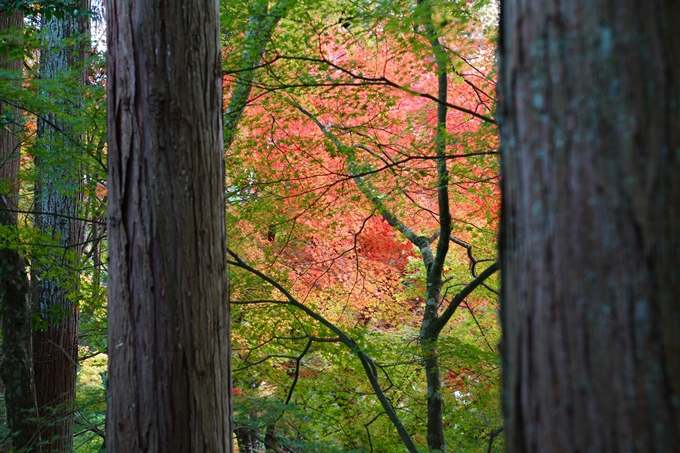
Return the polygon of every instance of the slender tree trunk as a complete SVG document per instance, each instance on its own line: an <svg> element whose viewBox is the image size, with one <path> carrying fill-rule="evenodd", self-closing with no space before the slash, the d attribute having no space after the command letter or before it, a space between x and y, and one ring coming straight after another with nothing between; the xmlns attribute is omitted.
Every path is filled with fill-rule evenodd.
<svg viewBox="0 0 680 453"><path fill-rule="evenodd" d="M571 0L558 2L502 1L499 87L502 140L503 190L501 249L503 273L502 300L504 396L507 452L680 452L680 177L680 3L673 1L654 2Z"/></svg>
<svg viewBox="0 0 680 453"><path fill-rule="evenodd" d="M218 453L231 451L229 321L226 269L224 152L222 138L221 52L219 30L219 5L217 0L108 0L108 23L109 257L109 389L107 411L107 451L112 452L193 452Z"/></svg>
<svg viewBox="0 0 680 453"><path fill-rule="evenodd" d="M427 384L427 443L430 451L447 452L443 418L444 405L438 347L438 339L443 325L438 324L443 282L442 276L451 236L451 216L449 202L449 175L446 161L447 147L447 132L448 58L433 25L432 12L427 0L419 0L419 4L425 7L424 34L430 42L435 59L438 79L438 94L436 134L437 176L437 190L439 217L439 237L435 256L427 267L426 279L427 283L426 304L420 331L420 339Z"/></svg>
<svg viewBox="0 0 680 453"><path fill-rule="evenodd" d="M34 332L34 360L37 400L41 417L43 437L47 443L44 449L49 452L68 452L72 450L74 421L73 404L75 400L78 357L77 353L78 317L77 307L71 298L78 280L77 262L82 248L83 236L83 223L77 219L82 176L79 164L80 156L78 139L57 114L49 113L37 123L41 150L36 157L36 170L41 177L36 183L36 225L43 234L47 235L58 248L50 247L41 264L32 269L35 280L35 297L36 311L41 315L42 323ZM53 18L43 21L45 44L41 50L40 71L42 80L63 80L79 73L80 82L85 83L84 59L86 45L81 41L88 30L88 19L66 16L61 19ZM78 100L68 99L69 104L62 107L68 112L75 108ZM82 10L89 10L89 0L81 0ZM54 269L60 269L60 275L55 275ZM75 40L75 44L69 44L68 40Z"/></svg>
<svg viewBox="0 0 680 453"><path fill-rule="evenodd" d="M266 427L264 443L265 443L265 451L268 453L280 453L278 446L278 442L276 433L277 429L276 424L271 424Z"/></svg>
<svg viewBox="0 0 680 453"><path fill-rule="evenodd" d="M30 292L23 258L17 250L18 237L6 236L0 249L0 284L2 312L2 379L4 384L8 426L12 435L12 445L15 451L21 450L38 451L39 429L33 369L32 351ZM0 128L0 226L9 227L7 231L16 231L17 221L18 176L21 142L18 136L18 128L6 126ZM12 27L21 28L23 24L23 15L16 11L9 14L3 11L0 15L0 31ZM13 59L7 55L0 55L0 67L7 70L21 71L22 63L20 59ZM22 113L14 107L8 111L18 118ZM5 105L0 104L3 113L7 112Z"/></svg>
<svg viewBox="0 0 680 453"><path fill-rule="evenodd" d="M251 428L246 427L235 428L234 433L236 438L240 453L258 453L260 450L260 443L257 436L258 433Z"/></svg>
<svg viewBox="0 0 680 453"><path fill-rule="evenodd" d="M240 119L247 105L257 73L257 66L261 64L264 53L271 40L272 33L281 19L285 16L291 7L295 4L296 0L280 0L270 9L268 0L254 0L252 7L253 13L250 19L250 27L246 35L239 67L242 71L238 76L233 92L224 115L224 135L225 150L229 149L235 137Z"/></svg>

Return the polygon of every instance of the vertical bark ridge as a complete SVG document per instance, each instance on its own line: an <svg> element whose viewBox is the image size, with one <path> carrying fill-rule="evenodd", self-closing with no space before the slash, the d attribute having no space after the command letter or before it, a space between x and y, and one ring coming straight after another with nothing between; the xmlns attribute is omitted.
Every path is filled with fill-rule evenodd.
<svg viewBox="0 0 680 453"><path fill-rule="evenodd" d="M32 356L33 351L32 338L31 312L28 281L23 257L17 248L18 237L16 233L17 219L16 215L19 185L18 176L21 146L18 129L9 126L0 128L0 225L6 228L7 234L0 249L0 286L2 310L2 378L4 386L8 427L12 434L11 443L14 450L29 449L39 451L40 432L39 428ZM0 15L0 29L5 31L9 28L23 28L23 14L17 11L9 13L2 11ZM0 58L0 67L19 73L22 68L22 61L4 54ZM17 117L21 115L19 109L13 108L8 111ZM0 104L3 114L6 106Z"/></svg>
<svg viewBox="0 0 680 453"><path fill-rule="evenodd" d="M36 169L40 178L36 183L36 225L47 240L60 247L50 247L32 270L34 277L34 308L41 318L41 323L34 333L34 362L37 398L42 424L42 432L46 443L44 450L50 452L70 452L73 446L74 410L78 362L78 309L73 299L78 277L78 259L81 253L84 234L83 223L78 218L82 177L80 149L83 145L70 127L59 114L47 113L38 123L39 151L35 158ZM41 81L71 82L75 73L78 83L85 84L84 58L88 45L83 41L87 37L89 18L65 16L61 18L42 19L45 38L40 57ZM66 115L78 107L77 99L70 98L63 108ZM81 0L81 9L89 10L89 0ZM68 40L75 40L76 44L68 44ZM61 271L55 276L56 268Z"/></svg>
<svg viewBox="0 0 680 453"><path fill-rule="evenodd" d="M229 322L226 274L224 163L222 135L221 53L219 31L219 6L217 0L163 1L137 2L126 0L108 0L108 27L109 233L109 390L107 412L107 448L113 452L143 451L206 452L231 452Z"/></svg>
<svg viewBox="0 0 680 453"><path fill-rule="evenodd" d="M502 311L504 363L504 398L508 452L623 452L678 451L680 427L680 370L677 359L680 346L680 271L680 186L675 176L680 169L680 57L677 30L680 25L680 9L676 2L659 1L652 7L629 1L611 4L578 0L555 2L532 1L502 3L499 83L503 177L503 203L501 253L503 270Z"/></svg>

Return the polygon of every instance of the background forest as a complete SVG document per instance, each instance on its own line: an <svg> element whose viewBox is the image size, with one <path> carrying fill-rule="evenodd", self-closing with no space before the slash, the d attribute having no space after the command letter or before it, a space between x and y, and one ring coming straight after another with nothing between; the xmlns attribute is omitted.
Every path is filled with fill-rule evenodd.
<svg viewBox="0 0 680 453"><path fill-rule="evenodd" d="M504 449L500 393L497 255L499 196L498 134L495 121L495 49L498 7L495 1L242 0L221 2L226 172L226 203L231 310L235 445L240 452L381 452L416 451L499 452ZM103 5L80 1L14 1L0 5L1 200L0 205L0 256L3 291L3 384L8 396L1 406L2 451L103 451L107 376L107 190L105 26Z"/></svg>

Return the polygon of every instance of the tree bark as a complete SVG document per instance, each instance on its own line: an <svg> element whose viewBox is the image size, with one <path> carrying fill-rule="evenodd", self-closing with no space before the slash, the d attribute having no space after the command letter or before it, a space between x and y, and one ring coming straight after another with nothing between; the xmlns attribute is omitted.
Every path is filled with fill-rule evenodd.
<svg viewBox="0 0 680 453"><path fill-rule="evenodd" d="M558 1L502 1L499 86L502 148L503 199L501 235L504 404L507 452L680 452L680 178L680 2L658 1L651 5L625 0L617 2L578 0Z"/></svg>
<svg viewBox="0 0 680 453"><path fill-rule="evenodd" d="M222 134L221 53L219 31L219 3L215 0L152 0L144 3L130 0L108 0L108 37L109 243L109 389L107 411L107 449L111 452L231 452L229 321L226 273L224 162Z"/></svg>
<svg viewBox="0 0 680 453"><path fill-rule="evenodd" d="M68 452L72 450L74 422L73 404L75 400L78 359L78 310L72 299L78 277L77 262L82 250L83 234L83 222L77 219L82 181L79 150L82 146L72 129L57 114L47 113L38 123L39 151L35 158L36 172L42 176L36 183L36 227L60 248L49 247L40 264L31 269L35 279L35 309L43 321L34 333L34 362L37 400L41 418L45 452ZM72 17L67 15L61 19L53 18L42 21L45 39L40 58L40 80L64 81L64 77L72 77L74 70L79 76L79 82L85 84L84 62L86 46L82 41L89 30L89 19L85 17ZM68 99L69 104L63 105L64 113L71 113L78 105L77 99ZM84 10L90 10L89 0L81 0L80 7ZM59 275L55 274L54 269L59 269ZM67 40L76 40L71 45Z"/></svg>
<svg viewBox="0 0 680 453"><path fill-rule="evenodd" d="M233 430L236 438L240 453L258 453L260 450L260 442L257 436L258 432L250 427L240 427Z"/></svg>
<svg viewBox="0 0 680 453"><path fill-rule="evenodd" d="M443 325L439 325L439 309L442 302L443 272L451 236L451 215L449 203L449 174L446 161L447 137L448 58L433 24L431 7L428 0L419 0L418 4L423 8L423 22L424 34L430 43L435 60L438 80L436 141L437 171L437 193L439 216L439 236L435 255L430 258L423 252L423 259L426 265L426 303L420 330L420 339L427 384L427 443L430 451L447 452L443 418L444 406L442 391L441 369L439 361L438 341Z"/></svg>
<svg viewBox="0 0 680 453"><path fill-rule="evenodd" d="M15 451L39 451L40 432L37 417L37 410L32 355L32 324L28 282L24 261L17 248L18 237L16 237L17 218L16 214L19 183L18 178L21 144L18 128L7 125L0 128L0 224L10 232L3 240L3 246L0 250L0 284L2 312L2 379L4 384L8 426L12 436L12 445ZM9 13L2 11L0 15L0 30L5 30L11 27L19 28L23 27L23 14L17 11ZM4 54L0 58L0 67L6 70L21 72L22 61ZM0 104L0 109L18 118L22 113L16 108L6 110L6 106Z"/></svg>

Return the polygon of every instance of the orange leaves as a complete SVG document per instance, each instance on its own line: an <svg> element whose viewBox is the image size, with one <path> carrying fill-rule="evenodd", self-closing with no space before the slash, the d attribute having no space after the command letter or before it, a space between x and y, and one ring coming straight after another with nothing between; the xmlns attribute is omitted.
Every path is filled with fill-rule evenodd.
<svg viewBox="0 0 680 453"><path fill-rule="evenodd" d="M385 307L399 307L401 317L408 313L410 306L397 302L412 292L405 283L409 260L416 256L414 247L381 217L387 210L420 236L431 237L439 230L435 141L438 79L429 42L409 25L396 32L398 24L373 17L371 26L346 29L337 24L338 19L310 16L286 27L300 27L300 42L278 41L275 34L266 65L259 72L238 135L227 156L235 203L230 207L238 233L230 235L244 245L240 253L286 275L293 292L304 300L316 301L338 315L367 321L387 312ZM495 151L496 142L494 129L482 127L482 119L451 108L447 116L447 164L452 171L448 182L456 235L471 242L476 231L488 229L497 219L496 157L483 154ZM479 50L489 44L463 25L442 30L451 62L447 102L490 117L493 88L489 77L492 58ZM234 89L238 72L227 76L226 86Z"/></svg>
<svg viewBox="0 0 680 453"><path fill-rule="evenodd" d="M398 237L398 233L384 220L376 217L371 217L363 231L357 238L357 242L359 251L365 258L394 268L401 273L403 273L408 262L408 257L413 255L413 246Z"/></svg>

